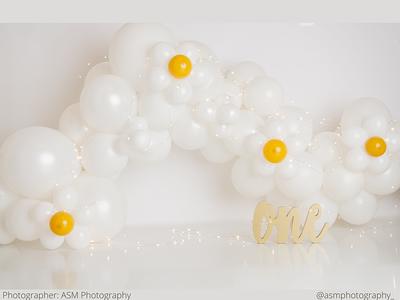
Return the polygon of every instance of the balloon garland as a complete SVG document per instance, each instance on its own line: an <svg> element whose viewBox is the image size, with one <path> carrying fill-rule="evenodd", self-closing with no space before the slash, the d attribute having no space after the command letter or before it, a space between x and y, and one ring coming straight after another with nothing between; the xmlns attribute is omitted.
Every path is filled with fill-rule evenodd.
<svg viewBox="0 0 400 300"><path fill-rule="evenodd" d="M316 225L320 230L325 222L332 226L338 215L349 224L364 224L374 217L377 196L392 194L400 188L400 124L393 121L389 111L380 100L365 98L357 100L345 110L337 132L323 132L313 136L312 119L302 109L285 105L283 91L277 81L266 75L261 67L251 62L242 62L228 67L222 66L212 52L203 44L191 41L177 42L166 28L155 24L131 24L122 27L112 41L109 52L109 61L94 66L87 74L79 102L68 107L61 116L58 130L41 127L25 128L8 137L0 147L0 244L7 244L17 239L24 241L40 240L45 248L54 249L66 242L71 248L84 248L92 241L100 241L111 238L122 229L125 223L124 202L115 184L115 180L130 160L159 161L168 157L172 143L185 150L199 151L207 161L218 163L233 161L232 182L237 191L247 197L264 198L277 205L297 205L304 218L313 202L322 207L322 214Z"/></svg>

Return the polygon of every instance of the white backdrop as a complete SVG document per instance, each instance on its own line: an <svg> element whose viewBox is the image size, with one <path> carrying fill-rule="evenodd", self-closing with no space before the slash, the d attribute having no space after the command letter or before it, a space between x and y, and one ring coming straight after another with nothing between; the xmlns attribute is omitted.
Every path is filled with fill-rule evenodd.
<svg viewBox="0 0 400 300"><path fill-rule="evenodd" d="M374 96L383 100L391 110L395 118L400 118L400 24L332 24L294 23L210 23L204 24L190 23L186 24L167 24L175 33L178 38L199 40L209 45L223 62L229 63L244 60L252 60L263 66L269 75L276 78L283 86L287 100L310 111L314 117L316 130L332 129L336 126L341 111L350 100L362 96ZM107 54L107 47L114 32L119 28L120 24L0 24L0 141L17 129L33 125L56 127L60 114L66 106L78 100L84 77L90 66L102 61ZM159 164L148 166L131 166L122 176L120 182L128 198L128 215L130 224L169 223L188 223L217 221L223 219L250 219L256 200L243 199L233 189L230 183L230 165L220 166L208 163L197 154L175 150L169 159Z"/></svg>

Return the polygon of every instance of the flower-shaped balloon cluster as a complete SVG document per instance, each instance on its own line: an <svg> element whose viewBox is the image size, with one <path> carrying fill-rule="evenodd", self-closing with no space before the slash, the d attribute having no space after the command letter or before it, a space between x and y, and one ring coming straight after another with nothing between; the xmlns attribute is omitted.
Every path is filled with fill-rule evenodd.
<svg viewBox="0 0 400 300"><path fill-rule="evenodd" d="M255 198L265 197L276 205L298 205L305 216L311 204L320 203L323 213L317 224L320 228L325 223L333 224L339 212L343 219L354 224L363 224L373 217L375 209L375 196L392 193L400 188L400 127L392 121L389 113L382 103L369 99L360 100L344 112L339 133L327 132L313 136L312 120L307 113L298 108L286 105L281 86L255 63L243 62L228 67L221 64L205 45L194 41L177 42L166 28L155 24L135 24L122 27L110 44L109 61L94 66L86 76L79 102L71 105L63 113L59 122L59 130L41 127L32 127L20 130L6 139L0 148L0 244L10 243L15 239L30 241L39 239L44 247L51 249L59 247L64 241L73 248L82 248L92 241L108 240L120 231L125 222L124 201L114 182L130 161L157 161L167 158L173 144L185 150L199 151L209 162L220 163L233 162L231 176L234 187L246 197Z"/></svg>

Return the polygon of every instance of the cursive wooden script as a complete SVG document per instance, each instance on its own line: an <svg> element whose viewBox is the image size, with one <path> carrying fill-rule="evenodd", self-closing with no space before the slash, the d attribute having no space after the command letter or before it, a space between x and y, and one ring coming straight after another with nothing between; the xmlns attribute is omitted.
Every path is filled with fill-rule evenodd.
<svg viewBox="0 0 400 300"><path fill-rule="evenodd" d="M321 208L319 204L313 204L309 209L304 226L300 222L299 211L297 207L290 208L284 207L279 207L276 215L273 206L265 201L258 202L258 204L254 212L253 223L253 234L257 243L265 244L270 237L274 227L276 228L277 234L277 243L287 243L290 234L291 240L295 243L302 243L306 237L312 242L316 243L320 242L323 237L326 233L328 229L328 224L324 224L324 225L320 232L317 235L314 230L314 224L321 214ZM264 229L262 225L266 225L265 231Z"/></svg>

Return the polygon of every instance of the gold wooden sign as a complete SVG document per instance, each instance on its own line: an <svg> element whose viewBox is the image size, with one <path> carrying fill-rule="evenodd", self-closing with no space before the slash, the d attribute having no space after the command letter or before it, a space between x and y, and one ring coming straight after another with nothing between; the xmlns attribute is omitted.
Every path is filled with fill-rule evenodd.
<svg viewBox="0 0 400 300"><path fill-rule="evenodd" d="M253 223L253 234L257 243L262 244L266 243L270 237L274 227L276 228L277 234L277 243L287 243L289 236L289 230L291 239L295 243L301 243L306 238L313 243L319 243L328 230L329 226L325 224L319 233L315 233L314 226L315 221L321 216L321 208L319 204L313 204L309 209L304 225L300 224L300 219L298 207L289 208L285 207L278 207L277 214L275 214L275 210L273 206L266 201L261 201L258 204L254 212Z"/></svg>

